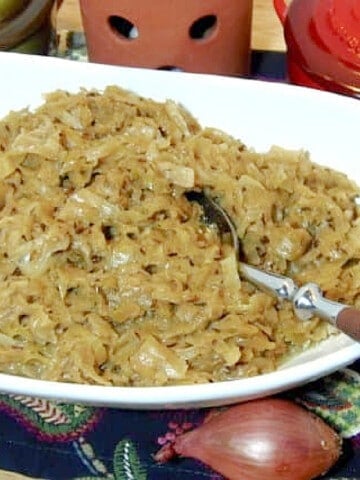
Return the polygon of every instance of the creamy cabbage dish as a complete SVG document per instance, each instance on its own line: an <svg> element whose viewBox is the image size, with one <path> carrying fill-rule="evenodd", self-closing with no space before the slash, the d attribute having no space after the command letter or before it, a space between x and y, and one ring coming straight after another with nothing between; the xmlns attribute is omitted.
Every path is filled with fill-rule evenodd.
<svg viewBox="0 0 360 480"><path fill-rule="evenodd" d="M192 190L207 190L228 212L235 222L247 263L293 277L299 284L316 280L328 298L360 306L360 227L359 188L342 174L312 163L305 151L294 152L275 147L265 153L257 153L220 130L202 127L183 107L171 101L158 103L113 86L103 92L82 90L77 95L59 91L47 95L44 104L34 111L11 112L0 124L0 371L34 378L91 384L137 386L203 383L256 375L274 370L288 355L336 333L320 319L300 323L289 304L278 301L239 277L232 245L223 244L215 227L204 224L200 205L188 201L183 193Z"/></svg>

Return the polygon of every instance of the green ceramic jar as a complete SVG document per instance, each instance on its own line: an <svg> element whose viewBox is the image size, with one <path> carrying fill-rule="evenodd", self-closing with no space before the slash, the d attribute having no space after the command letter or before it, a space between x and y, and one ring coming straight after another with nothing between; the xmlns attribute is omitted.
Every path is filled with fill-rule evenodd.
<svg viewBox="0 0 360 480"><path fill-rule="evenodd" d="M51 45L53 32L53 7L57 0L0 0L0 51L10 51L22 53L37 54L47 54Z"/></svg>

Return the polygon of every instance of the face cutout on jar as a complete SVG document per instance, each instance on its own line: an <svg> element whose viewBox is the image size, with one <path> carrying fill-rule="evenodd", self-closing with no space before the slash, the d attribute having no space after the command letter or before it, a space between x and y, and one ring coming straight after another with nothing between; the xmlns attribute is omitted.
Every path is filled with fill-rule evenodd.
<svg viewBox="0 0 360 480"><path fill-rule="evenodd" d="M249 56L252 0L228 0L225 8L223 0L209 0L205 3L194 0L185 0L181 2L172 2L168 0L159 0L152 2L145 0L109 0L102 2L95 0L81 0L82 12L90 59L94 61L140 67L210 73L237 74L247 73Z"/></svg>

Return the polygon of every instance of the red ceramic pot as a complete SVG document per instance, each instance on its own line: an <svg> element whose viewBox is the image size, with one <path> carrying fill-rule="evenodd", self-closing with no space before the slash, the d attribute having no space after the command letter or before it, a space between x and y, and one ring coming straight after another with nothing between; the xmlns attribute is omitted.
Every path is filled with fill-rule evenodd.
<svg viewBox="0 0 360 480"><path fill-rule="evenodd" d="M275 9L284 27L284 34L287 46L287 55L289 80L293 83L360 97L360 0L294 0L287 6L284 0L273 0Z"/></svg>
<svg viewBox="0 0 360 480"><path fill-rule="evenodd" d="M180 69L184 71L230 74L248 74L252 9L253 0L210 0L200 2L195 0L157 0L153 2L146 0L80 0L83 23L87 41L90 61L131 66L170 69Z"/></svg>

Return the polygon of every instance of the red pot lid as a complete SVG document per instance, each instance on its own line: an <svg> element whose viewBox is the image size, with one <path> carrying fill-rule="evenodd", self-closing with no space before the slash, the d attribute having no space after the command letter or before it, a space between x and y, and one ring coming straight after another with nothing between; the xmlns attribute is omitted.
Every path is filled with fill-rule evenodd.
<svg viewBox="0 0 360 480"><path fill-rule="evenodd" d="M340 60L354 68L360 69L360 0L318 0L314 10L313 19L315 28L319 37L332 54Z"/></svg>
<svg viewBox="0 0 360 480"><path fill-rule="evenodd" d="M290 4L285 22L285 37L292 60L297 62L304 70L341 84L357 92L360 91L360 0L293 0Z"/></svg>

